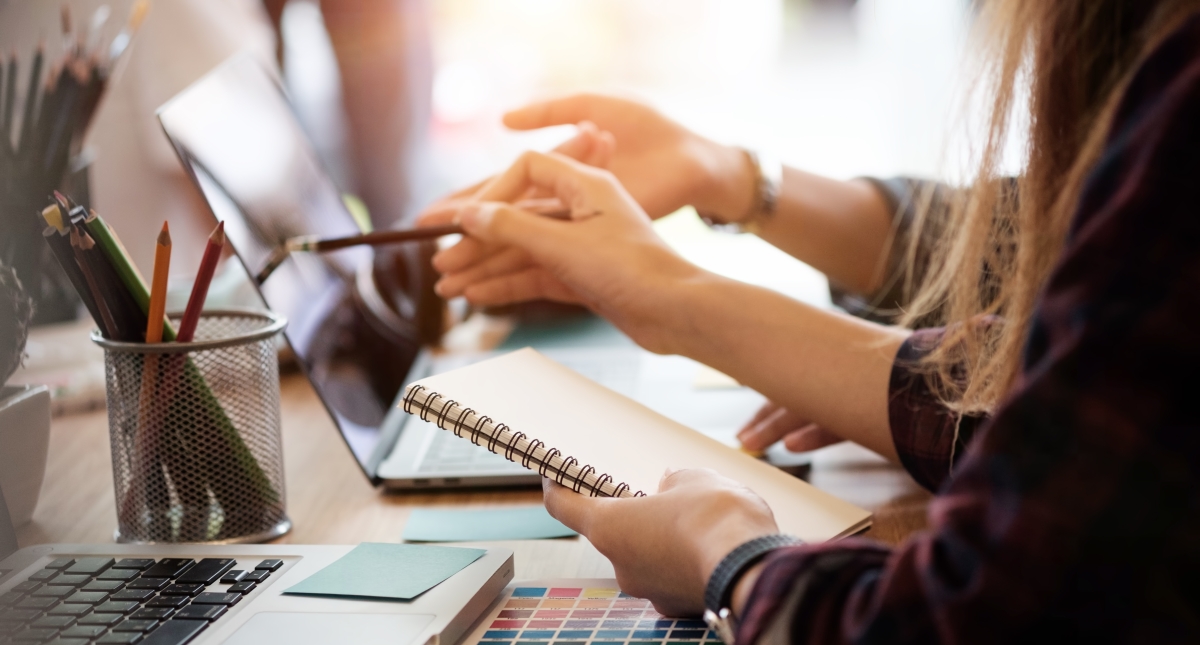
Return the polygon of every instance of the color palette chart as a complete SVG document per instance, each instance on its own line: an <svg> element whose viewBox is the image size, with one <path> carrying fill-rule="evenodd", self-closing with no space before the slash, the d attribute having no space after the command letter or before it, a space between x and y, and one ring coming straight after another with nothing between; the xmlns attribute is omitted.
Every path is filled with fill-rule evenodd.
<svg viewBox="0 0 1200 645"><path fill-rule="evenodd" d="M537 582L524 582L508 587L500 599L466 642L482 645L558 645L697 645L721 641L700 619L672 619L656 612L649 601L629 596L618 589L614 580L557 580Z"/></svg>

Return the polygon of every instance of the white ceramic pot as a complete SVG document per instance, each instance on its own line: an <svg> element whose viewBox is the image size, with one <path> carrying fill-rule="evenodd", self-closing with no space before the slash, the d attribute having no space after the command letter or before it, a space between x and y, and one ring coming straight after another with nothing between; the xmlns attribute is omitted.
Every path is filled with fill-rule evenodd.
<svg viewBox="0 0 1200 645"><path fill-rule="evenodd" d="M20 526L31 521L38 499L46 468L50 425L50 395L47 386L12 386L0 388L0 491L4 496L14 525Z"/></svg>

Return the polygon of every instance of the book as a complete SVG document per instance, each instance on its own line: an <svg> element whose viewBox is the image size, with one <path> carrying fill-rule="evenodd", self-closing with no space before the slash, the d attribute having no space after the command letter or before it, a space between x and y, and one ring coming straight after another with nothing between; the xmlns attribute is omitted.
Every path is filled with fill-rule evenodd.
<svg viewBox="0 0 1200 645"><path fill-rule="evenodd" d="M748 455L671 420L633 400L604 387L528 348L420 380L407 386L400 406L406 411L576 491L590 496L629 497L654 494L665 469L709 468L750 488L767 501L781 530L813 543L855 534L870 526L871 514Z"/></svg>

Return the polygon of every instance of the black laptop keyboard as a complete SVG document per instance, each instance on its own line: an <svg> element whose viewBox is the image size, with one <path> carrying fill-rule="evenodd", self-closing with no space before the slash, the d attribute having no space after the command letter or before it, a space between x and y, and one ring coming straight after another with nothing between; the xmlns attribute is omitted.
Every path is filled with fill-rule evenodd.
<svg viewBox="0 0 1200 645"><path fill-rule="evenodd" d="M0 595L0 643L31 645L46 643L80 645L91 643L108 644L182 645L192 640L284 564L278 559L263 560L253 570L237 569L235 559L209 558L198 560L174 558L157 559L83 557L59 558Z"/></svg>

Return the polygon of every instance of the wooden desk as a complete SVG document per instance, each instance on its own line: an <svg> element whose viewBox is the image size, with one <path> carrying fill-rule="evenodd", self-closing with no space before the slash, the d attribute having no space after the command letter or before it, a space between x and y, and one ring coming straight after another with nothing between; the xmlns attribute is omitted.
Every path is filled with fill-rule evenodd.
<svg viewBox="0 0 1200 645"><path fill-rule="evenodd" d="M369 485L307 381L299 375L286 376L281 384L288 512L294 524L293 532L280 541L301 544L351 544L365 541L398 542L413 506L493 507L541 503L539 489L412 493L383 495ZM56 418L52 428L48 469L33 522L17 530L21 546L52 542L88 543L112 541L116 524L106 412ZM925 525L924 512L929 497L902 470L855 446L845 446L827 450L814 466L811 483L875 512L875 523L868 536L893 544ZM516 552L516 579L547 577L613 577L610 563L583 539L501 542Z"/></svg>

